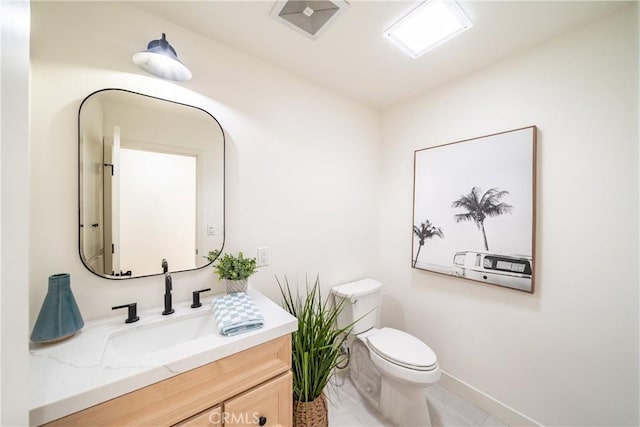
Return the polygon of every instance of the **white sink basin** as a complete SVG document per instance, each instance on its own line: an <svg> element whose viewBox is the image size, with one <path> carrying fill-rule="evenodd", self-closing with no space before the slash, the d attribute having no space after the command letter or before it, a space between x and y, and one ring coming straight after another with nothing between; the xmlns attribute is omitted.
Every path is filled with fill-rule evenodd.
<svg viewBox="0 0 640 427"><path fill-rule="evenodd" d="M131 325L130 328L111 333L106 343L101 362L102 366L121 361L139 357L170 348L183 343L205 337L212 334L218 334L215 319L211 310L204 310L177 317L166 317L154 323L139 326Z"/></svg>

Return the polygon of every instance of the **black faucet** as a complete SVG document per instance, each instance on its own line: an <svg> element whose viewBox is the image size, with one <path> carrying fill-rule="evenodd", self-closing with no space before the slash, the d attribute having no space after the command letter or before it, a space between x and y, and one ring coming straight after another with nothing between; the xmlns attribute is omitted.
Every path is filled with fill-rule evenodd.
<svg viewBox="0 0 640 427"><path fill-rule="evenodd" d="M167 272L165 275L165 283L164 306L164 311L161 313L164 315L168 315L174 313L174 309L172 307L172 296L171 292L172 288L172 281L171 274Z"/></svg>
<svg viewBox="0 0 640 427"><path fill-rule="evenodd" d="M162 266L165 277L165 283L164 306L164 311L161 313L164 315L168 315L174 313L174 309L172 307L172 293L171 295L172 287L172 280L171 275L168 271L168 263L166 259L162 259Z"/></svg>

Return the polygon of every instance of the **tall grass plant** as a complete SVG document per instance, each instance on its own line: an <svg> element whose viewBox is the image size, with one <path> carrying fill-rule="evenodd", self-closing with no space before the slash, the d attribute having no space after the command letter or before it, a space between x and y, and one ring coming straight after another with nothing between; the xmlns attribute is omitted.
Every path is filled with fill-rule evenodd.
<svg viewBox="0 0 640 427"><path fill-rule="evenodd" d="M353 324L339 329L336 325L337 318L344 308L345 300L341 299L339 303L333 303L329 297L323 300L318 276L312 286L307 282L305 288L306 294L301 296L297 285L293 292L286 275L282 282L276 278L283 298L283 308L298 319L298 330L292 334L292 363L294 400L301 402L311 402L320 396L328 383L336 367L344 362L347 356L341 352L342 346L351 330Z"/></svg>

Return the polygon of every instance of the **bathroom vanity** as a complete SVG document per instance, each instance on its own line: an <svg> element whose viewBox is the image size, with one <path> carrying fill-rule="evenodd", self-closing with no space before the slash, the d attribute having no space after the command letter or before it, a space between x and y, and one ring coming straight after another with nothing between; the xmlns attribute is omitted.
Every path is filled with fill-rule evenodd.
<svg viewBox="0 0 640 427"><path fill-rule="evenodd" d="M257 291L250 289L249 294L265 318L265 325L260 329L231 337L222 336L217 331L210 306L213 297L203 298L203 307L191 309L188 302L175 304L175 314L163 317L157 309L140 312L140 322L125 324L122 316L87 322L84 329L70 339L56 344L34 345L30 351L30 425L178 425L182 426L292 425L291 334L297 327L297 320Z"/></svg>

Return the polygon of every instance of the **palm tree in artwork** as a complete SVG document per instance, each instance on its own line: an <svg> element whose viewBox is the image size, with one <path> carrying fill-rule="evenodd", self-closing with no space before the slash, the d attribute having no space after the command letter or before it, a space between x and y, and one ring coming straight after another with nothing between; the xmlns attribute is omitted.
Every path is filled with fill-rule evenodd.
<svg viewBox="0 0 640 427"><path fill-rule="evenodd" d="M427 239L433 238L435 236L442 238L444 238L444 235L442 231L439 227L435 227L429 220L424 221L426 222L421 223L419 227L415 225L413 227L414 233L419 240L419 245L417 253L415 258L413 261L412 267L415 267L422 247Z"/></svg>
<svg viewBox="0 0 640 427"><path fill-rule="evenodd" d="M457 200L452 203L452 207L465 209L468 212L454 215L456 223L467 221L474 221L477 227L482 231L484 242L485 250L489 251L484 222L487 217L494 217L511 212L514 207L500 200L509 193L508 191L491 188L481 195L482 189L478 187L473 187L470 193L462 196Z"/></svg>

